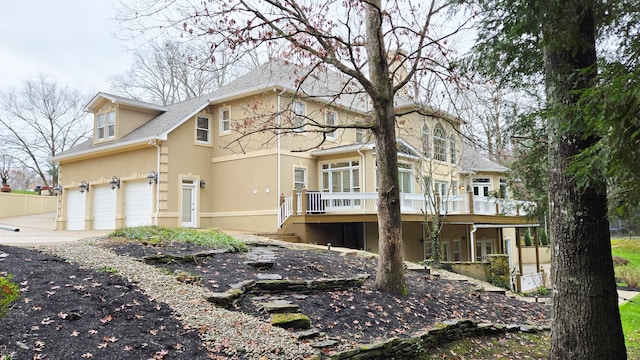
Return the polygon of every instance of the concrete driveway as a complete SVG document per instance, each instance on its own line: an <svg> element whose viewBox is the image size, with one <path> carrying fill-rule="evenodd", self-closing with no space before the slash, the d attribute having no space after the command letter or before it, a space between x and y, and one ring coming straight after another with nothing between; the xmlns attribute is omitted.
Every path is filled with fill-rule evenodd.
<svg viewBox="0 0 640 360"><path fill-rule="evenodd" d="M35 245L60 243L76 241L80 239L105 235L111 232L107 230L103 231L94 230L80 231L58 231L54 230L56 213L45 213L41 214L15 217L10 217L0 218L0 226L5 227L17 228L20 231L11 231L0 229L0 244L20 246L25 245Z"/></svg>

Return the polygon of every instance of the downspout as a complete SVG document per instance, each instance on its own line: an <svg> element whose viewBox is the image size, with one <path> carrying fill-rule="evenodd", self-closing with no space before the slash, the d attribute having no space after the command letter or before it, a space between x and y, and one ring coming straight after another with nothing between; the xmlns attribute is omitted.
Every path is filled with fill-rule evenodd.
<svg viewBox="0 0 640 360"><path fill-rule="evenodd" d="M276 206L277 211L280 211L280 197L282 193L281 184L281 132L280 128L281 124L281 95L285 93L285 89L281 90L283 91L278 92L277 97L277 144L277 194L276 198L277 208ZM277 228L279 228L281 224L277 223ZM278 89L274 88L274 92Z"/></svg>
<svg viewBox="0 0 640 360"><path fill-rule="evenodd" d="M471 262L475 262L475 233L478 229L474 223L473 226L473 227L470 233L471 261Z"/></svg>
<svg viewBox="0 0 640 360"><path fill-rule="evenodd" d="M156 185L156 202L155 206L156 210L154 216L154 223L157 227L158 226L159 210L159 202L160 196L159 198L160 188L160 147L157 143L157 140L152 141L149 141L149 144L157 148L157 157L156 172L158 180L158 183L154 184Z"/></svg>

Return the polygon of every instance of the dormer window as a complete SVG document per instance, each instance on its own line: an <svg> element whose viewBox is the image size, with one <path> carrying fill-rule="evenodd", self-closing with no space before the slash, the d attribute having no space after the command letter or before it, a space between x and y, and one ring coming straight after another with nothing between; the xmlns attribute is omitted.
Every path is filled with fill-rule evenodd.
<svg viewBox="0 0 640 360"><path fill-rule="evenodd" d="M96 139L99 140L111 139L115 137L115 110L107 113L97 115L96 126Z"/></svg>
<svg viewBox="0 0 640 360"><path fill-rule="evenodd" d="M210 134L209 118L200 116L197 117L196 139L198 142L203 143L209 143L209 132Z"/></svg>

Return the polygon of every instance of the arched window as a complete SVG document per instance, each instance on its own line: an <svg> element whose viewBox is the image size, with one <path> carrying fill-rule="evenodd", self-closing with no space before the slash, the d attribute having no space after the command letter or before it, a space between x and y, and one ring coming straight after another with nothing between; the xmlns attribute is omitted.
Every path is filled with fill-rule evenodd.
<svg viewBox="0 0 640 360"><path fill-rule="evenodd" d="M435 126L433 134L434 150L434 156L433 154L435 160L443 161L447 161L447 139L446 135L442 126L438 124Z"/></svg>
<svg viewBox="0 0 640 360"><path fill-rule="evenodd" d="M450 139L449 140L450 145L449 149L450 155L450 161L452 164L456 164L458 159L457 158L457 152L456 148L457 144L455 135L451 135Z"/></svg>
<svg viewBox="0 0 640 360"><path fill-rule="evenodd" d="M431 136L429 128L426 124L423 124L421 134L422 145L423 149L423 153L426 157L430 157L431 148L430 143L430 138Z"/></svg>

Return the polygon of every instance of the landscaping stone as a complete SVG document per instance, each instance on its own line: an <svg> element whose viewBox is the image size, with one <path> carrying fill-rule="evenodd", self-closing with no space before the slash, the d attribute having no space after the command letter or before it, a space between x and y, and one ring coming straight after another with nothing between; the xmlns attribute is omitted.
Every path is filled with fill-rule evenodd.
<svg viewBox="0 0 640 360"><path fill-rule="evenodd" d="M312 345L313 348L327 348L336 346L339 342L335 340L323 340L325 341L320 341L313 344Z"/></svg>
<svg viewBox="0 0 640 360"><path fill-rule="evenodd" d="M289 301L283 300L277 300L271 302L263 303L259 303L258 306L263 309L268 313L298 313L300 309L299 310L299 305L293 303Z"/></svg>
<svg viewBox="0 0 640 360"><path fill-rule="evenodd" d="M271 325L287 329L289 328L298 329L310 329L310 321L309 317L303 314L297 313L277 313L271 315Z"/></svg>
<svg viewBox="0 0 640 360"><path fill-rule="evenodd" d="M258 279L263 280L281 280L283 277L281 275L277 274L258 274L257 277Z"/></svg>
<svg viewBox="0 0 640 360"><path fill-rule="evenodd" d="M318 329L314 328L310 328L312 329L296 332L295 335L299 340L309 339L316 338L321 336L321 332Z"/></svg>

